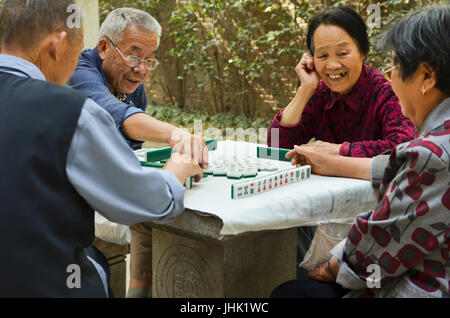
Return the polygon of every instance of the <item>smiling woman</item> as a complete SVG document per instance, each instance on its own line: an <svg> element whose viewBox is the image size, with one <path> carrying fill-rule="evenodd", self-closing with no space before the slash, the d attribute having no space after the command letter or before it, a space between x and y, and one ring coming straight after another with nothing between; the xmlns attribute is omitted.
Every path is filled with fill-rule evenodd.
<svg viewBox="0 0 450 318"><path fill-rule="evenodd" d="M321 24L317 29L315 33L314 40L317 46L314 55L314 65L320 77L331 90L342 95L349 94L360 77L365 56L359 49L358 45L346 31L338 26Z"/></svg>
<svg viewBox="0 0 450 318"><path fill-rule="evenodd" d="M307 45L310 52L303 56L296 69L301 85L291 103L277 114L272 122L267 141L269 146L291 149L296 145L302 145L315 138L315 142L309 144L313 149L335 155L370 158L392 149L399 144L415 137L417 131L412 122L403 115L398 101L389 82L385 79L381 71L364 64L369 50L369 43L366 27L361 17L352 9L345 7L334 7L326 9L310 20L307 35ZM307 228L300 228L298 243L298 262L302 261L311 241L313 233ZM272 140L272 129L278 129L279 140Z"/></svg>
<svg viewBox="0 0 450 318"><path fill-rule="evenodd" d="M307 35L307 47L314 56L314 64L320 77L332 91L337 92L343 95L350 93L353 87L360 77L364 61L367 56L369 49L369 44L366 27L363 21L355 12L348 8L343 8L319 15L311 21Z"/></svg>
<svg viewBox="0 0 450 318"><path fill-rule="evenodd" d="M305 54L295 69L302 83L296 95L289 105L278 113L273 120L271 128L279 128L279 147L290 149L295 145L305 144L314 137L318 141L312 144L331 154L355 157L372 157L393 148L400 143L412 139L416 133L414 126L402 113L398 100L395 96L389 83L380 71L364 63L369 51L369 43L365 23L355 11L346 7L334 7L326 9L314 17L309 23L307 37L307 45L310 52ZM268 144L273 146L272 135L269 129Z"/></svg>
<svg viewBox="0 0 450 318"><path fill-rule="evenodd" d="M384 166L380 167L384 174L379 187L378 205L373 210L357 215L345 239L335 246L330 252L334 256L308 273L302 271L297 280L284 283L274 290L272 297L309 297L416 298L449 297L450 259L450 191L449 187L450 181L450 79L448 75L450 71L450 5L437 5L423 8L406 16L395 26L383 34L379 44L382 49L392 52L392 67L385 73L392 81L392 87L399 99L404 114L414 122L419 130L419 136L413 140L398 145L392 152ZM297 147L297 154L307 157L307 162L311 162L311 156ZM353 171L357 165L355 160L340 157L339 161L353 161ZM331 166L337 162L329 155L326 163Z"/></svg>

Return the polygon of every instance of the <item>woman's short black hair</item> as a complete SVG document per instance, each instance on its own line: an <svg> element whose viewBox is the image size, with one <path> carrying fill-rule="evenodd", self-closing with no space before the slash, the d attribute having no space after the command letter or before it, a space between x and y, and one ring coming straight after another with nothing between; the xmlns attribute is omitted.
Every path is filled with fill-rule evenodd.
<svg viewBox="0 0 450 318"><path fill-rule="evenodd" d="M437 80L436 87L448 95L450 95L450 6L446 5L433 5L418 10L405 17L396 25L383 34L378 42L378 48L387 51L393 51L394 55L394 64L399 66L399 71L403 81L413 74L422 63L428 64L436 73Z"/></svg>
<svg viewBox="0 0 450 318"><path fill-rule="evenodd" d="M306 40L309 51L314 55L314 34L317 28L322 24L329 25L334 25L342 28L355 40L361 53L367 57L370 46L367 32L367 28L363 20L360 15L349 7L342 6L338 7L332 7L324 9L323 11L313 17L309 23Z"/></svg>

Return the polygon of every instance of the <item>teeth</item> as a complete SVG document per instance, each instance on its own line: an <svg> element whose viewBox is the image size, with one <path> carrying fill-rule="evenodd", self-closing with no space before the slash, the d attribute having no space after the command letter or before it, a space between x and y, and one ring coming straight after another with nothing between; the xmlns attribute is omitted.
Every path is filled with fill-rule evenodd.
<svg viewBox="0 0 450 318"><path fill-rule="evenodd" d="M329 77L333 79L338 79L343 77L348 73L346 72L342 72L344 73L336 74L328 74Z"/></svg>

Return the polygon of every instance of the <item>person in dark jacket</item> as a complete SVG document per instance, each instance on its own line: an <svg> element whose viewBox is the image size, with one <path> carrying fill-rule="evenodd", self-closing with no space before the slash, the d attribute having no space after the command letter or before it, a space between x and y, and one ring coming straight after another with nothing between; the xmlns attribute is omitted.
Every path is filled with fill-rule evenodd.
<svg viewBox="0 0 450 318"><path fill-rule="evenodd" d="M0 228L5 246L0 262L0 297L108 297L107 271L93 252L89 253L94 237L94 209L113 222L131 225L142 222L163 222L174 218L184 211L184 181L187 176L202 175L201 167L186 155L174 154L163 170L143 169L138 160L118 132L111 116L83 93L63 86L74 70L83 46L83 29L70 27L66 23L76 4L74 0L5 0L0 15L0 40L2 44L0 59L0 200Z"/></svg>

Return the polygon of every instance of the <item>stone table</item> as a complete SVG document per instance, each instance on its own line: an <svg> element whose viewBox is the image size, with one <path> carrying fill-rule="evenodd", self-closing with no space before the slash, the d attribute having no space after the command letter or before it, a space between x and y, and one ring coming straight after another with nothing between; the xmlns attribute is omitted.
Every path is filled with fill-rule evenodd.
<svg viewBox="0 0 450 318"><path fill-rule="evenodd" d="M324 177L312 175L310 180L286 186L282 188L240 200L232 200L229 191L232 180L214 178L195 185L185 196L186 211L176 219L164 224L153 224L153 297L268 297L273 289L282 282L296 278L296 262L297 226L316 225L327 223L349 223L357 214L374 208L376 204L376 194L369 181L351 179ZM228 141L219 143L218 153L232 149L241 154L245 152L254 153L257 145ZM289 163L280 163L280 169L291 167Z"/></svg>
<svg viewBox="0 0 450 318"><path fill-rule="evenodd" d="M200 297L204 298L215 297L268 297L275 286L296 276L296 241L297 233L296 229L268 231L260 231L249 234L231 235L223 236L219 234L222 224L221 220L214 216L204 216L188 209L179 218L165 225L153 225L153 297L171 298L176 297Z"/></svg>

